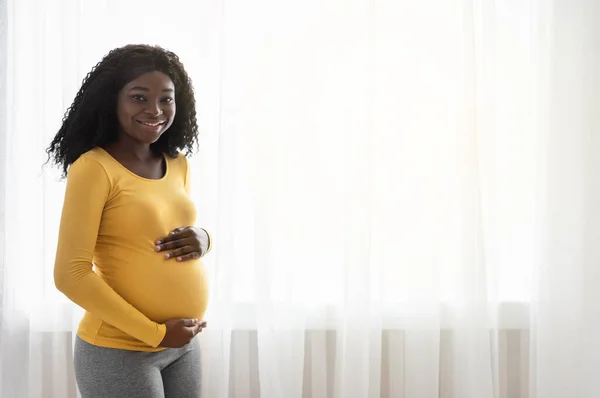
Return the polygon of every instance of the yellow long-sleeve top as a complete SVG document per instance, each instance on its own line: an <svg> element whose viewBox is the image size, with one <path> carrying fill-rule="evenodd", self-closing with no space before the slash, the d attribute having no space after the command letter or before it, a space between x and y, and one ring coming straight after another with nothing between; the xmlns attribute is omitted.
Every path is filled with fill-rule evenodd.
<svg viewBox="0 0 600 398"><path fill-rule="evenodd" d="M176 159L166 157L166 174L157 180L143 178L131 172L100 147L84 154L69 167L67 183L59 234L54 275L57 288L86 311L77 332L80 338L93 345L140 351L157 351L166 331L164 322L173 318L193 318L202 319L207 306L208 288L204 267L200 259L181 262L164 259L165 252L155 252L155 242L176 228L194 225L197 211L189 196L189 167L186 157L180 154Z"/></svg>

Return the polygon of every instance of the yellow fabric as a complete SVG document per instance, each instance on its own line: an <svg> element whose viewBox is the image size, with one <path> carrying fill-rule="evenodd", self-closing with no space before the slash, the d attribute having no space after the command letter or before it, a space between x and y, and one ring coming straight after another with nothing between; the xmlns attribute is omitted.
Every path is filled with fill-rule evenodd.
<svg viewBox="0 0 600 398"><path fill-rule="evenodd" d="M167 169L164 178L157 180L145 179L129 171L102 149L96 148L82 155L69 169L54 272L56 287L86 312L78 328L78 336L90 344L107 347L141 351L158 351L166 330L164 322L172 318L203 318L208 299L208 282L201 259L178 262L174 259L164 260L165 252L156 253L154 242L178 227L195 225L196 209L189 197L189 166L186 157L181 155L174 159L166 157Z"/></svg>

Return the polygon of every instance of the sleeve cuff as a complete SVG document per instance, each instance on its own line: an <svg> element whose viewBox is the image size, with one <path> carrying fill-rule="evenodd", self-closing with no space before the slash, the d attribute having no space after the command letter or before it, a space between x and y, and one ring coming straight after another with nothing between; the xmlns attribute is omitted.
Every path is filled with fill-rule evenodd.
<svg viewBox="0 0 600 398"><path fill-rule="evenodd" d="M200 228L204 231L205 231L208 237L208 246L206 252L202 254L205 255L210 252L213 246L213 239L211 234L204 228Z"/></svg>
<svg viewBox="0 0 600 398"><path fill-rule="evenodd" d="M158 347L163 340L166 334L166 325L164 324L156 324L156 332L154 338L150 341L145 342L151 346L151 347L156 348Z"/></svg>

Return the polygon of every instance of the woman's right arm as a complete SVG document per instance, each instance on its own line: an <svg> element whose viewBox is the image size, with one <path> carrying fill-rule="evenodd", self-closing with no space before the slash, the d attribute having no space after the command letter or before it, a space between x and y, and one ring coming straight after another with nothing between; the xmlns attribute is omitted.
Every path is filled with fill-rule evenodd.
<svg viewBox="0 0 600 398"><path fill-rule="evenodd" d="M73 302L102 320L152 347L158 347L166 334L166 326L151 320L127 302L92 270L92 260L104 207L109 198L110 182L104 169L96 160L83 156L70 166L67 178L67 184L61 220L54 273L55 286Z"/></svg>

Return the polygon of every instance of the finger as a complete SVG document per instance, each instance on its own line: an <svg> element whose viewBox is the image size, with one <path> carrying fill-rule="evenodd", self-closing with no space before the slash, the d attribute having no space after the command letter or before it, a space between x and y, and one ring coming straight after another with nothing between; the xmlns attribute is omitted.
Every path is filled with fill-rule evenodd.
<svg viewBox="0 0 600 398"><path fill-rule="evenodd" d="M174 234L172 231L170 234L155 241L155 245L156 243L157 245L172 241L173 240L178 238L177 234Z"/></svg>
<svg viewBox="0 0 600 398"><path fill-rule="evenodd" d="M189 239L190 238L181 238L183 239L174 240L166 243L160 244L155 246L155 250L158 252L166 250L170 250L180 248L188 245L191 243Z"/></svg>
<svg viewBox="0 0 600 398"><path fill-rule="evenodd" d="M177 257L176 260L177 261L179 262L186 261L194 259L197 259L201 257L201 254L197 251L193 251L193 252Z"/></svg>
<svg viewBox="0 0 600 398"><path fill-rule="evenodd" d="M186 327L195 327L198 323L199 322L198 319L182 319L182 325Z"/></svg>
<svg viewBox="0 0 600 398"><path fill-rule="evenodd" d="M207 321L201 321L200 320L199 325L201 328L206 328L207 326Z"/></svg>
<svg viewBox="0 0 600 398"><path fill-rule="evenodd" d="M198 334L202 332L204 328L205 327L201 325L203 324L198 324L196 332L196 334Z"/></svg>
<svg viewBox="0 0 600 398"><path fill-rule="evenodd" d="M186 333L190 339L190 340L198 334L200 330L200 329L197 324L196 326L190 327L186 327L185 330Z"/></svg>
<svg viewBox="0 0 600 398"><path fill-rule="evenodd" d="M175 240L182 238L180 237L182 231L175 230L175 231L170 232L168 235L162 238L157 240L155 243L158 244L162 244Z"/></svg>
<svg viewBox="0 0 600 398"><path fill-rule="evenodd" d="M165 259L175 258L176 257L186 255L193 252L194 248L189 245L185 246L177 249L169 253L165 254Z"/></svg>
<svg viewBox="0 0 600 398"><path fill-rule="evenodd" d="M183 236L182 234L188 231L189 227L179 227L170 232L168 235L160 239L159 239L155 242L157 245L175 240L179 239Z"/></svg>

